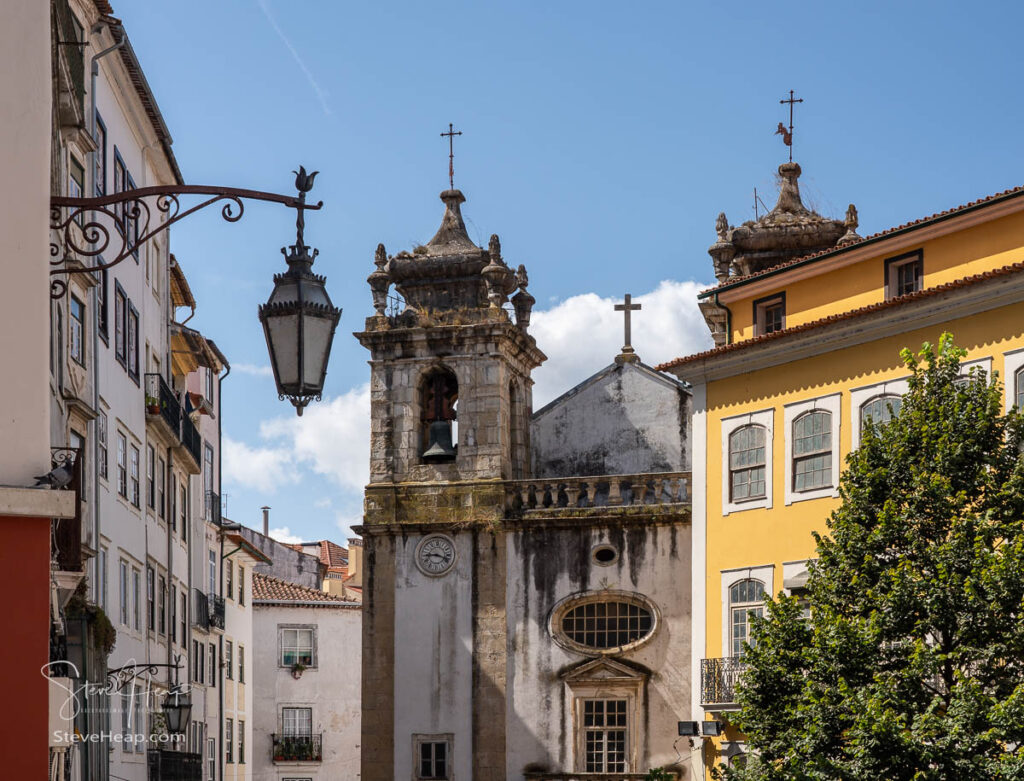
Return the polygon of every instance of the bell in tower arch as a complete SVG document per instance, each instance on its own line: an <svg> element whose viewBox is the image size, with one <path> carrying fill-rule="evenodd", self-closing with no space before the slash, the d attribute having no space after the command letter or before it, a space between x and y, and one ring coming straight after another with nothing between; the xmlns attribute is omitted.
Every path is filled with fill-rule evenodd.
<svg viewBox="0 0 1024 781"><path fill-rule="evenodd" d="M458 382L454 373L449 369L440 367L430 371L424 379L421 388L421 398L422 420L425 426L425 448L420 457L427 462L453 461L457 453L457 447L453 442L453 433L458 397Z"/></svg>

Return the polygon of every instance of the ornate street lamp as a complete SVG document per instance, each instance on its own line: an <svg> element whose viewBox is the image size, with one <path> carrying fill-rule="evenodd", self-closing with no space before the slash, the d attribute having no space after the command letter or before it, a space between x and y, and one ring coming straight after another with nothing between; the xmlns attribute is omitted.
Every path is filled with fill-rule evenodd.
<svg viewBox="0 0 1024 781"><path fill-rule="evenodd" d="M168 732L177 735L186 735L192 707L190 695L176 682L169 691L162 704L162 711L164 715Z"/></svg>
<svg viewBox="0 0 1024 781"><path fill-rule="evenodd" d="M288 250L281 248L289 267L288 271L274 276L274 288L267 303L259 307L259 317L263 326L279 397L291 401L300 417L309 400L321 398L334 333L342 312L333 305L325 288L325 277L312 273L311 267L319 251L304 245L304 200L318 172L308 174L301 166L296 175L296 187L300 194L296 225L297 241Z"/></svg>
<svg viewBox="0 0 1024 781"><path fill-rule="evenodd" d="M318 253L304 244L304 211L322 209L322 202L306 204L306 193L310 191L317 172L308 175L302 166L296 174L297 197L235 188L182 185L146 187L96 198L52 196L50 226L57 236L50 243L51 265L51 298L59 299L67 294L67 275L90 274L113 267L136 254L139 247L180 220L211 205L223 202L221 213L226 222L236 222L243 216L245 199L279 203L297 210L297 240L288 253L283 249L289 269L274 277L275 287L267 303L258 307L280 399L289 398L300 416L308 401L321 399L331 345L342 310L334 307L325 289L325 277L313 274L310 267ZM182 210L179 200L179 196L208 195L203 202Z"/></svg>

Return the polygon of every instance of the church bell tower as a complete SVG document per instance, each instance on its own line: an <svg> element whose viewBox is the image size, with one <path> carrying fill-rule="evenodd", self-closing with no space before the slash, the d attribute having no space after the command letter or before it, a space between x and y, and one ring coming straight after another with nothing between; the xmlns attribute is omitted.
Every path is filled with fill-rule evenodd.
<svg viewBox="0 0 1024 781"><path fill-rule="evenodd" d="M428 243L390 257L379 244L369 281L375 312L356 336L371 353L371 425L370 482L366 489L363 527L365 571L364 583L362 757L362 781L420 777L425 770L465 779L505 778L505 677L508 642L505 617L506 546L500 530L505 504L504 481L528 477L532 371L546 359L527 330L534 299L528 292L525 266L512 270L503 259L498 235L492 235L486 250L469 239L461 213L464 194L453 188L440 193L445 209L440 229Z"/></svg>

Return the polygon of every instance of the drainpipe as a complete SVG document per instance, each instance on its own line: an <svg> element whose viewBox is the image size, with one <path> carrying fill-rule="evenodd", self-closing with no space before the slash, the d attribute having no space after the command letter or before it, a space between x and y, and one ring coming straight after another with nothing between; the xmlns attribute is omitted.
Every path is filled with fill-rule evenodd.
<svg viewBox="0 0 1024 781"><path fill-rule="evenodd" d="M226 370L224 374L218 377L217 396L217 424L218 430L217 453L218 464L217 471L217 480L218 494L222 496L222 486L221 482L222 468L222 385L232 369L226 362ZM218 664L220 716L219 720L220 742L221 749L219 753L220 757L219 765L221 779L225 779L226 765L226 753L223 746L224 736L224 680L220 673L220 668ZM218 580L218 591L222 591L224 582L223 571L224 542L222 534L217 534L220 538L220 576ZM223 649L224 639L223 634L220 639L220 658L223 659ZM226 602L225 604L225 632L226 630ZM222 524L222 519L218 519L218 525Z"/></svg>

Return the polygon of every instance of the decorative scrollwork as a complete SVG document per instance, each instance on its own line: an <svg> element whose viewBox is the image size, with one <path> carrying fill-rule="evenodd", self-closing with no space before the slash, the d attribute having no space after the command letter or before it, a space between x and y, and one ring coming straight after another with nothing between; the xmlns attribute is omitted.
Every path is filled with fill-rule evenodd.
<svg viewBox="0 0 1024 781"><path fill-rule="evenodd" d="M138 252L141 246L176 222L217 202L226 201L221 208L221 216L226 222L238 222L244 214L244 198L279 203L298 210L300 215L307 209L316 210L322 208L322 202L306 204L304 191L297 197L244 189L181 185L168 187L148 187L96 198L55 197L51 199L50 228L60 235L50 245L51 275L65 275L95 272L112 267ZM94 263L88 268L68 268L65 263L73 256L95 258L102 254L106 258L113 256L108 262ZM211 197L192 207L181 211L180 195L206 195ZM51 283L51 298L61 298L67 291L67 281L54 279ZM165 218L151 227L152 209L146 198L153 198L156 212ZM111 235L116 233L120 242L119 247ZM116 246L116 253L109 248Z"/></svg>

